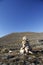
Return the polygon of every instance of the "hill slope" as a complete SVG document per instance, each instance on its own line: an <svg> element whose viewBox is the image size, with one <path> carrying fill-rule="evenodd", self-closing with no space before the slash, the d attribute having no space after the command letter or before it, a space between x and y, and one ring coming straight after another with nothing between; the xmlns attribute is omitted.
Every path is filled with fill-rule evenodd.
<svg viewBox="0 0 43 65"><path fill-rule="evenodd" d="M31 45L36 46L37 45L41 45L41 42L40 44L39 40L43 40L43 33L39 33L29 32L23 32L21 33L12 33L5 36L1 38L0 39L0 47L12 48L19 49L20 48L22 44L21 45L22 38L23 36L27 36L29 40L30 44ZM43 48L43 43L42 46Z"/></svg>

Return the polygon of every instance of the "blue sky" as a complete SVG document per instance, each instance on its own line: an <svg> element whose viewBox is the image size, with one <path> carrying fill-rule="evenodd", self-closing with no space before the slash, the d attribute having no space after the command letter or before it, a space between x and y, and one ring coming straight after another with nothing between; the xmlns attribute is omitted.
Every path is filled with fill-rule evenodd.
<svg viewBox="0 0 43 65"><path fill-rule="evenodd" d="M0 37L13 32L43 32L43 0L0 0Z"/></svg>

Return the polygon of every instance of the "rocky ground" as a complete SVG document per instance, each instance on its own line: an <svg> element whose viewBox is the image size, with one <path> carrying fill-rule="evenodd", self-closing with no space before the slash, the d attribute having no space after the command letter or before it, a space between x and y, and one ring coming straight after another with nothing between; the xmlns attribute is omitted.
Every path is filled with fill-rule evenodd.
<svg viewBox="0 0 43 65"><path fill-rule="evenodd" d="M0 39L0 65L43 65L43 33L34 33L28 32L30 33L27 32L25 33L13 33L8 35L1 38ZM24 55L19 54L19 51L22 45L21 43L23 35L24 37L26 35L28 37L30 45L31 45L33 52L32 50L33 54L26 54L28 55L24 54L26 55L22 54ZM11 54L10 52L9 54L9 50L12 50ZM7 48L7 49L6 50L6 48Z"/></svg>
<svg viewBox="0 0 43 65"><path fill-rule="evenodd" d="M43 65L43 53L40 52L31 54L26 54L28 55L24 54L22 55L18 52L13 51L12 53L7 52L9 53L0 53L0 65Z"/></svg>

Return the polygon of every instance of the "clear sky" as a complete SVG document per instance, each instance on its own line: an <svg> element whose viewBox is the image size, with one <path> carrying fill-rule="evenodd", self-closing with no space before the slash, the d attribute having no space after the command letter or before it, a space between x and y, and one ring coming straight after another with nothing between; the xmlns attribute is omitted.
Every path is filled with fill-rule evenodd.
<svg viewBox="0 0 43 65"><path fill-rule="evenodd" d="M14 32L43 32L43 0L0 0L0 37L7 34Z"/></svg>

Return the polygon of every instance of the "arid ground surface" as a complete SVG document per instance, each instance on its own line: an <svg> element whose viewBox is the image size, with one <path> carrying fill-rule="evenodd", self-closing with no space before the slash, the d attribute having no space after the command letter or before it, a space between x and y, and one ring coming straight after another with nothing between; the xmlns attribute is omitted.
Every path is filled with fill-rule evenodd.
<svg viewBox="0 0 43 65"><path fill-rule="evenodd" d="M43 33L39 33L29 32L25 32L21 33L13 33L5 36L1 38L0 39L0 65L43 65ZM27 54L24 55L21 55L19 52L20 49L22 45L21 41L22 43L22 38L23 36L27 36L29 40L30 46L31 44L33 54L32 55L30 54L25 55ZM9 51L10 50L13 52L9 53Z"/></svg>

